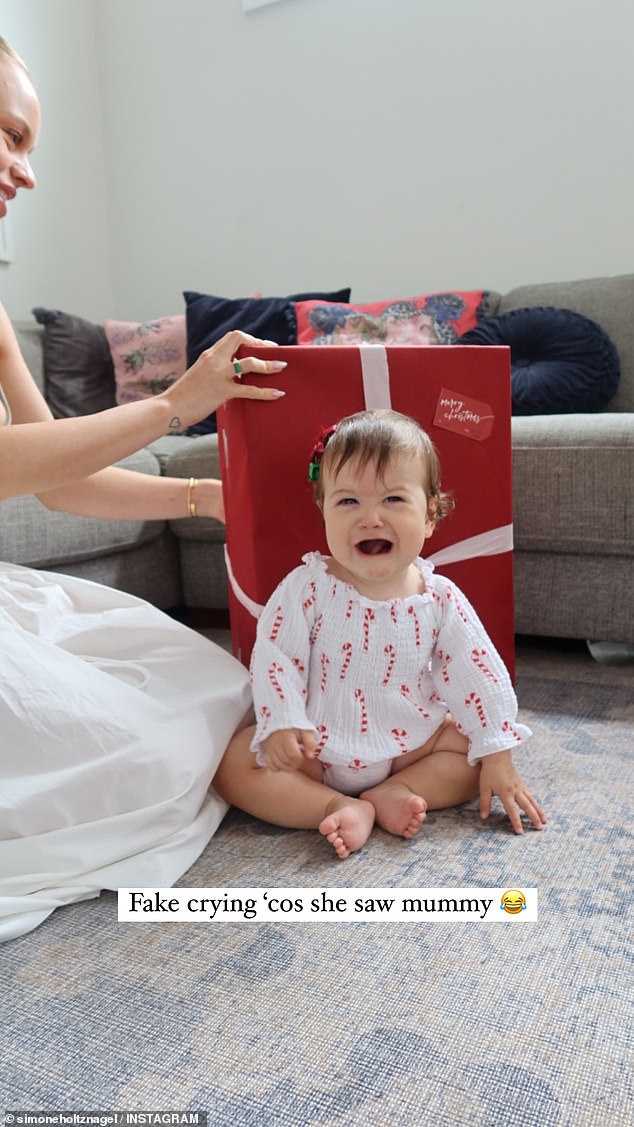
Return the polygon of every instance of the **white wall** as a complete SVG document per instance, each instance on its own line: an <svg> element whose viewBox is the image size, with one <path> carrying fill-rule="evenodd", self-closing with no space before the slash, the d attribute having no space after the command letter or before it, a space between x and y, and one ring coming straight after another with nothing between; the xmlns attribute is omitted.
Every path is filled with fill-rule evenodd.
<svg viewBox="0 0 634 1127"><path fill-rule="evenodd" d="M14 260L10 265L0 264L0 298L12 317L29 318L33 305L47 305L98 318L113 305L109 246L100 95L97 79L95 29L92 3L81 0L0 0L0 32L25 59L35 79L43 109L42 133L32 161L39 185L34 192L20 192L9 208Z"/></svg>
<svg viewBox="0 0 634 1127"><path fill-rule="evenodd" d="M630 0L533 0L530 4L501 0L285 0L245 15L238 0L5 0L2 29L35 70L46 114L38 165L41 198L21 200L15 225L16 263L0 272L11 314L47 302L90 316L146 317L177 311L186 288L237 296L257 287L269 293L350 284L356 300L400 297L439 288L487 286L501 290L526 282L628 272L634 268L631 201L634 197L634 150L632 139L634 8Z"/></svg>

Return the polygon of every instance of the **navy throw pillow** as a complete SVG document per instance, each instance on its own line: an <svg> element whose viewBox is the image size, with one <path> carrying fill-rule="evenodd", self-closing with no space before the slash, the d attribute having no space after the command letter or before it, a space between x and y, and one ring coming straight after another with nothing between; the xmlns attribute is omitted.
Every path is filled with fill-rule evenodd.
<svg viewBox="0 0 634 1127"><path fill-rule="evenodd" d="M620 364L616 347L602 328L589 318L570 310L553 307L531 307L511 311L483 321L476 327L467 331L457 341L457 345L509 345L511 353L511 389L512 415L555 414L596 412L605 408L616 393L620 376Z"/></svg>
<svg viewBox="0 0 634 1127"><path fill-rule="evenodd" d="M295 345L297 341L297 327L294 303L299 301L314 300L348 303L350 299L350 287L331 293L314 293L290 295L286 297L270 297L231 299L190 291L183 293L186 305L187 351L187 366L191 366L203 351L211 346L229 331L237 329L265 340L269 340L281 345ZM217 428L214 414L189 428L187 434L215 433Z"/></svg>

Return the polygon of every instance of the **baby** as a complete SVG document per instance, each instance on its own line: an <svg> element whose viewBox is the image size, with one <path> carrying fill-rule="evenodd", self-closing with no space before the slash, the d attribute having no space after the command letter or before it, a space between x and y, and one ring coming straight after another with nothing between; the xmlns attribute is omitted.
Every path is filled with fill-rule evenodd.
<svg viewBox="0 0 634 1127"><path fill-rule="evenodd" d="M418 832L428 810L453 806L471 800L479 791L481 817L490 815L492 795L499 795L515 831L522 833L521 811L541 830L546 817L513 766L511 749L532 734L517 719L517 702L506 668L465 595L418 555L452 502L441 490L439 461L431 440L415 421L394 411L365 411L343 419L317 442L310 467L330 554L311 553L277 586L260 619L250 666L257 725L239 732L228 748L213 784L227 801L267 822L291 828L318 828L342 859L365 844L375 822L388 832L410 839Z"/></svg>

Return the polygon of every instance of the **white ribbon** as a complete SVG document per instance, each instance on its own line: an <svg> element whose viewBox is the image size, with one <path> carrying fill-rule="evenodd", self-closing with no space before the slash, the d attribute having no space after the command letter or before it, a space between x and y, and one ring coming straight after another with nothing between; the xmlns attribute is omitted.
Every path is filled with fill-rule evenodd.
<svg viewBox="0 0 634 1127"><path fill-rule="evenodd" d="M391 404L389 370L386 349L378 345L363 345L359 347L361 363L365 406L366 410L381 409L391 409Z"/></svg>
<svg viewBox="0 0 634 1127"><path fill-rule="evenodd" d="M435 566L442 566L477 557L484 557L513 551L513 526L511 522L455 543L425 558Z"/></svg>
<svg viewBox="0 0 634 1127"><path fill-rule="evenodd" d="M506 553L513 550L513 524L506 524L455 543L425 558L435 566L455 563L478 557L483 557ZM229 583L233 593L239 603L257 620L265 607L255 602L242 590L235 577L227 549L225 544L225 559Z"/></svg>
<svg viewBox="0 0 634 1127"><path fill-rule="evenodd" d="M264 605L259 604L252 600L243 590L238 583L234 573L226 544L224 548L225 563L229 582L232 591L238 602L255 618L259 618L264 609Z"/></svg>

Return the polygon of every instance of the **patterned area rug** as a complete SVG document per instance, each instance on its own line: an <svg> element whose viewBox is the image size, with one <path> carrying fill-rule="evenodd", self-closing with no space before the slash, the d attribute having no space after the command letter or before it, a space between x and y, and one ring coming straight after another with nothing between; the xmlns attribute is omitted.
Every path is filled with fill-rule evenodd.
<svg viewBox="0 0 634 1127"><path fill-rule="evenodd" d="M318 834L274 829L232 811L204 854L180 883L187 887L538 887L538 923L463 922L148 924L118 923L115 894L59 910L35 932L0 948L0 986L2 999L0 1104L6 1109L78 1112L200 1109L216 1127L335 1124L387 1127L424 1123L534 1127L632 1124L632 1030L631 852L634 666L600 666L583 649L556 649L525 644L519 650L517 684L523 719L535 734L518 764L549 812L547 829L515 836L501 812L482 824L475 803L456 811L431 814L417 839L405 843L377 830L361 852L341 863Z"/></svg>

